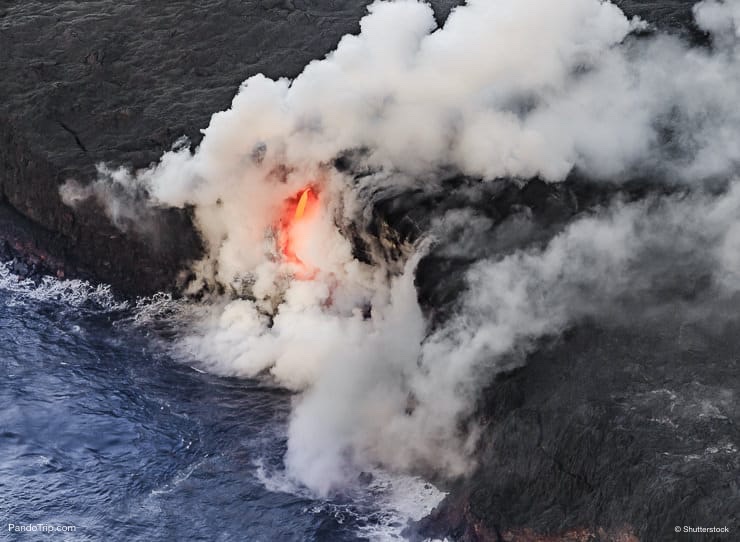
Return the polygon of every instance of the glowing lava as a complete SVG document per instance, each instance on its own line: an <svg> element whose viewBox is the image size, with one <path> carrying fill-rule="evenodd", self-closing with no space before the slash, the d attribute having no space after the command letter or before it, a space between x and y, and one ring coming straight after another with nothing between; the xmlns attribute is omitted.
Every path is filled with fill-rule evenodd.
<svg viewBox="0 0 740 542"><path fill-rule="evenodd" d="M300 220L304 216L309 197L311 191L310 187L304 190L301 195L297 206L295 212L294 216L294 220Z"/></svg>
<svg viewBox="0 0 740 542"><path fill-rule="evenodd" d="M298 274L307 276L311 274L309 267L297 254L301 248L306 246L311 230L311 223L318 210L318 194L310 187L306 187L296 196L287 200L285 210L279 226L278 244L284 258L288 262L300 268Z"/></svg>

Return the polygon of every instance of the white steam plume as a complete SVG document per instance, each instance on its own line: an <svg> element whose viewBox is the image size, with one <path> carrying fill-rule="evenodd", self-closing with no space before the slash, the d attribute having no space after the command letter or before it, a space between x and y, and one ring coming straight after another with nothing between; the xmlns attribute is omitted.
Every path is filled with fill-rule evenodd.
<svg viewBox="0 0 740 542"><path fill-rule="evenodd" d="M740 61L738 57L738 1L705 0L695 7L696 22L713 37L713 49L690 48L675 37L660 35L636 39L632 31L647 29L644 22L628 19L613 3L597 0L471 0L451 13L443 28L437 28L431 8L421 1L401 0L372 4L357 36L346 36L325 59L310 63L295 81L254 76L242 85L229 110L215 114L196 152L179 146L148 171L104 177L121 187L145 187L157 206L192 206L207 249L194 286L219 284L242 298L220 298L203 307L180 346L217 373L252 377L268 370L281 384L301 392L291 422L287 465L306 485L325 493L346 481L347 467L375 462L398 469L428 466L455 475L467 470L476 430L461 430L459 420L471 411L480 385L495 372L522 360L510 354L525 351L539 336L556 333L583 317L605 318L628 291L649 293L655 279L650 252L659 249L710 271L715 290L729 296L737 290L740 198L736 183L725 195L674 197L651 203L623 204L574 222L546 246L476 263L466 276L469 289L459 300L455 316L439 329L429 330L415 297L414 274L421 247L408 260L402 273L357 261L340 227L365 212L355 182L330 166L342 151L361 149L369 171L360 186L373 190L396 182L421 188L436 181L441 167L486 180L507 176L562 181L575 167L595 179L621 180L640 170L683 183L732 178L740 159ZM281 256L275 238L287 201L310 184L319 195L318 210L294 232L298 265ZM110 205L111 192L97 188L87 193ZM70 185L62 190L70 201L81 192ZM436 242L445 244L442 227Z"/></svg>

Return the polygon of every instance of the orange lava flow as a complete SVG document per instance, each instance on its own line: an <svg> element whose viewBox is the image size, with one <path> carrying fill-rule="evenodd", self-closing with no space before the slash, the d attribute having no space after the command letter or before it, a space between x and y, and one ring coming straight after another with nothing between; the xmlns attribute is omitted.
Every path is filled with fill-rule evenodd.
<svg viewBox="0 0 740 542"><path fill-rule="evenodd" d="M294 215L294 220L300 220L304 216L306 208L308 201L309 193L311 192L311 188L309 187L303 191L301 195L297 206Z"/></svg>
<svg viewBox="0 0 740 542"><path fill-rule="evenodd" d="M300 259L296 253L297 248L309 233L306 222L318 211L318 196L315 190L309 186L302 190L299 194L287 200L285 209L278 227L278 245L281 253L286 261L302 268L307 268L306 264ZM307 273L309 269L302 269Z"/></svg>

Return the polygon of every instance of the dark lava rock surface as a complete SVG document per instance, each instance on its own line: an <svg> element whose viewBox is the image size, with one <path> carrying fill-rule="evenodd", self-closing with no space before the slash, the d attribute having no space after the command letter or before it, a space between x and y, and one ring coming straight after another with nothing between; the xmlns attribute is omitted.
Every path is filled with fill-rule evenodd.
<svg viewBox="0 0 740 542"><path fill-rule="evenodd" d="M540 346L522 369L498 377L485 393L480 415L488 425L484 434L478 470L468 479L453 487L447 501L422 523L424 532L463 541L502 540L511 542L540 541L610 541L735 540L733 534L676 534L675 526L729 527L732 533L740 527L740 453L740 406L736 392L740 383L738 355L738 324L719 331L695 323L670 318L602 329L585 323L553 343Z"/></svg>
<svg viewBox="0 0 740 542"><path fill-rule="evenodd" d="M213 113L227 108L241 81L261 71L269 77L296 76L309 61L332 50L343 34L359 31L358 21L366 11L367 0L229 0L123 1L105 0L82 2L49 0L3 1L0 9L0 203L31 220L26 227L0 230L0 235L20 258L29 253L42 255L52 273L81 276L112 284L118 291L129 294L143 294L176 288L178 275L202 250L186 212L167 211L156 216L158 239L142 238L133 233L122 234L92 205L74 211L60 203L58 187L70 177L86 183L95 178L95 165L101 161L138 168L148 166L184 134L196 143ZM451 1L440 0L434 3L442 17L448 12Z"/></svg>

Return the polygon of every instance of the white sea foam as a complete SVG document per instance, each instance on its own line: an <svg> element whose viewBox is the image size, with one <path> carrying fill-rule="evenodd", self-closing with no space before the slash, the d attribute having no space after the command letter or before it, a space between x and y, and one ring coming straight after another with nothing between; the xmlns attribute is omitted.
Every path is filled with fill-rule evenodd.
<svg viewBox="0 0 740 542"><path fill-rule="evenodd" d="M446 494L419 477L398 475L393 475L383 471L372 471L373 481L369 484L368 489L380 511L376 523L369 523L360 529L360 534L379 542L404 540L403 532L409 522L418 521L429 514L442 500Z"/></svg>
<svg viewBox="0 0 740 542"><path fill-rule="evenodd" d="M359 483L346 488L342 498L333 499L327 498L307 508L306 513L325 515L330 515L341 524L351 523L357 526L358 535L374 542L388 542L405 540L404 532L411 522L417 521L428 515L441 501L446 494L419 477L391 473L377 469L363 473L372 479L366 484ZM286 493L312 499L316 498L315 494L283 469L270 469L263 461L259 460L255 462L257 480L269 491Z"/></svg>
<svg viewBox="0 0 740 542"><path fill-rule="evenodd" d="M94 285L86 281L75 279L59 279L48 276L41 277L38 281L14 275L8 262L0 263L0 289L9 295L5 303L21 303L26 300L39 301L50 301L59 302L70 307L81 307L88 305L102 310L113 311L123 310L129 307L129 302L116 298L108 285Z"/></svg>

